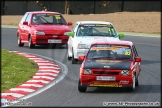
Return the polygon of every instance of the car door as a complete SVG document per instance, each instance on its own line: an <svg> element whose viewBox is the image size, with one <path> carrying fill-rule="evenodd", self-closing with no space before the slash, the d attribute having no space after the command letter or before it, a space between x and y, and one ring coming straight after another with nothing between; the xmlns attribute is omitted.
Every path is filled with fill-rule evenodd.
<svg viewBox="0 0 162 108"><path fill-rule="evenodd" d="M72 30L73 34L74 32L74 37L69 37L68 44L69 49L68 47L70 54L71 56L72 54L72 49L74 40L75 42L76 32L78 27L78 23L76 23Z"/></svg>
<svg viewBox="0 0 162 108"><path fill-rule="evenodd" d="M22 41L24 41L25 37L24 39L25 35L24 27L23 23L27 17L28 13L26 13L23 17L19 24L18 30L19 28L19 34L21 37Z"/></svg>
<svg viewBox="0 0 162 108"><path fill-rule="evenodd" d="M138 76L141 68L140 66L140 62L135 62L136 74L136 78ZM135 47L135 45L131 46L133 47L134 55L134 59L137 57L139 57L137 51Z"/></svg>
<svg viewBox="0 0 162 108"><path fill-rule="evenodd" d="M24 33L25 31L24 37L25 41L29 42L28 41L28 37L30 29L30 25L29 27L31 20L31 15L30 12L25 20L25 22L28 22L28 25L24 25Z"/></svg>

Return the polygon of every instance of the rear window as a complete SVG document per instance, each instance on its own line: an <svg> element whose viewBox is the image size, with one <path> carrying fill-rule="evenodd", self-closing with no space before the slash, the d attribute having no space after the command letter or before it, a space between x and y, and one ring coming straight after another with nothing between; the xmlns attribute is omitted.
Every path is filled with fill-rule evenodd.
<svg viewBox="0 0 162 108"><path fill-rule="evenodd" d="M132 59L132 51L130 46L116 45L93 45L90 49L87 55L87 58L92 59L98 59L102 58L113 59L121 59L119 60L128 59Z"/></svg>
<svg viewBox="0 0 162 108"><path fill-rule="evenodd" d="M37 25L42 24L51 24L56 25L54 24L63 25L67 25L66 21L65 20L61 14L34 14L32 17L32 24L39 24Z"/></svg>

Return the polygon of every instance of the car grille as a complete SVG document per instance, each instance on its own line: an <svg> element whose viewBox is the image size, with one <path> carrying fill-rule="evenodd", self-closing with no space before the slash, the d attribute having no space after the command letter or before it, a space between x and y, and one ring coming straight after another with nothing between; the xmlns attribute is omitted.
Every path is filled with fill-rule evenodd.
<svg viewBox="0 0 162 108"><path fill-rule="evenodd" d="M47 42L47 40L45 39L36 39L36 42Z"/></svg>
<svg viewBox="0 0 162 108"><path fill-rule="evenodd" d="M119 75L119 72L108 72L102 71L104 72L100 71L102 72L97 71L93 71L93 74L98 74L111 75Z"/></svg>
<svg viewBox="0 0 162 108"><path fill-rule="evenodd" d="M68 39L64 39L63 42L63 43L67 43L68 41Z"/></svg>

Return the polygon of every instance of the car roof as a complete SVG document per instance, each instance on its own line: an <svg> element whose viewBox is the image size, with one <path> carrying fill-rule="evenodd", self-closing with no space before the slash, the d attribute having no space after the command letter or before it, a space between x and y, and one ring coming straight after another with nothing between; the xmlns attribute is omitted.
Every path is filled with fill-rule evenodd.
<svg viewBox="0 0 162 108"><path fill-rule="evenodd" d="M112 40L110 41L97 41L92 43L92 45L96 44L94 45L99 44L112 44L115 45L113 44L118 45L124 45L128 46L126 45L131 46L133 45L133 42L129 41L119 40Z"/></svg>
<svg viewBox="0 0 162 108"><path fill-rule="evenodd" d="M34 13L35 14L39 13L43 13L56 14L62 14L58 12L46 11L31 11L26 13Z"/></svg>
<svg viewBox="0 0 162 108"><path fill-rule="evenodd" d="M82 24L111 24L111 22L101 21L78 21L75 23Z"/></svg>

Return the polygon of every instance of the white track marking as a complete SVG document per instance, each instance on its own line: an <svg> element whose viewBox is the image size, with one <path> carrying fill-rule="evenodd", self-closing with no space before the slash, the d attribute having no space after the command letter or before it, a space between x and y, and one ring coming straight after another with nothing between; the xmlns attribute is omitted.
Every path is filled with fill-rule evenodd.
<svg viewBox="0 0 162 108"><path fill-rule="evenodd" d="M7 95L19 98L23 96L24 96L26 95L15 93L1 93L1 96L9 96Z"/></svg>
<svg viewBox="0 0 162 108"><path fill-rule="evenodd" d="M32 92L35 91L35 90L27 88L12 88L9 90L20 90L28 92Z"/></svg>
<svg viewBox="0 0 162 108"><path fill-rule="evenodd" d="M47 74L52 76L56 76L59 75L54 73L50 73L46 72L48 73L36 73L36 75L46 75Z"/></svg>
<svg viewBox="0 0 162 108"><path fill-rule="evenodd" d="M54 72L59 73L59 71L57 70L39 70L39 72Z"/></svg>
<svg viewBox="0 0 162 108"><path fill-rule="evenodd" d="M48 76L33 76L33 78L46 78L51 80L56 79Z"/></svg>
<svg viewBox="0 0 162 108"><path fill-rule="evenodd" d="M20 86L30 86L39 87L43 87L45 85L35 84L23 84Z"/></svg>
<svg viewBox="0 0 162 108"><path fill-rule="evenodd" d="M41 82L46 84L51 82L50 81L42 80L30 80L26 82Z"/></svg>

